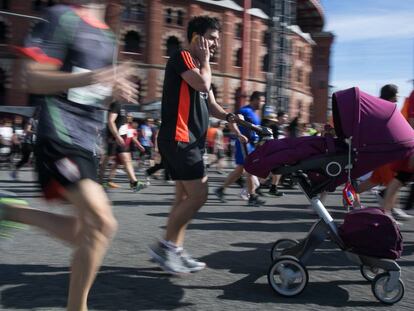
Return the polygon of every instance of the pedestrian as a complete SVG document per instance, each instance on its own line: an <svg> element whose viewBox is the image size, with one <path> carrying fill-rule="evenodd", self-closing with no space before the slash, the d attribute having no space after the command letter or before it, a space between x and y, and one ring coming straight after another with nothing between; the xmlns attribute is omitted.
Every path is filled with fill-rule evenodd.
<svg viewBox="0 0 414 311"><path fill-rule="evenodd" d="M266 203L259 198L255 190L256 186L255 177L244 170L244 161L246 156L254 150L255 143L257 143L259 138L255 132L251 130L241 126L239 135L237 134L235 158L236 166L233 171L229 173L222 186L216 189L215 193L221 202L226 202L224 197L226 188L235 182L244 174L246 175L248 195L249 195L248 201L248 205L253 206L260 206ZM264 103L264 97L262 93L254 90L250 97L250 103L239 110L237 113L243 115L244 119L249 122L256 125L261 125L259 114Z"/></svg>
<svg viewBox="0 0 414 311"><path fill-rule="evenodd" d="M123 125L126 130L128 127L127 112L125 106L117 102L113 102L109 108L107 120L108 125L107 138L107 153L101 163L99 178L101 183L103 184L106 167L109 161L112 160L112 165L111 172L108 178L107 185L110 188L119 188L120 186L113 181L115 174L117 165L120 164L124 166L124 169L128 176L131 190L138 191L145 187L144 183L138 181L137 177L136 177L131 157L130 145L125 142L127 131L123 132L119 131Z"/></svg>
<svg viewBox="0 0 414 311"><path fill-rule="evenodd" d="M150 255L163 269L173 274L194 272L204 269L206 264L195 259L184 250L184 238L187 226L196 213L206 201L208 193L207 177L203 157L207 130L209 122L209 114L219 119L234 122L237 117L233 114L228 114L215 100L211 87L211 77L210 58L217 50L219 43L220 25L218 19L207 16L198 16L191 19L188 24L187 35L189 46L189 50L179 50L171 56L166 66L162 100L161 119L161 125L158 136L158 147L162 158L162 162L175 182L175 200L169 215L165 234L163 238L150 247Z"/></svg>
<svg viewBox="0 0 414 311"><path fill-rule="evenodd" d="M94 152L97 127L102 128L100 109L104 109L104 105L111 100L111 90L115 99L136 101L136 86L127 80L136 69L129 64L114 67L113 61L116 50L116 39L104 20L107 1L95 0L77 1L77 6L57 5L47 9L44 19L48 21L42 24L42 34L34 40L27 40L26 47L18 49L20 53L29 58L27 62L26 82L29 94L45 94L45 101L41 108L35 149L36 167L40 184L46 198L62 198L70 202L74 210L73 216L69 216L37 210L29 207L20 200L0 198L0 219L23 223L41 228L53 236L61 239L73 247L73 254L67 304L67 311L86 311L88 295L109 244L117 229L117 222L113 216L111 206L104 190L97 181L97 172Z"/></svg>

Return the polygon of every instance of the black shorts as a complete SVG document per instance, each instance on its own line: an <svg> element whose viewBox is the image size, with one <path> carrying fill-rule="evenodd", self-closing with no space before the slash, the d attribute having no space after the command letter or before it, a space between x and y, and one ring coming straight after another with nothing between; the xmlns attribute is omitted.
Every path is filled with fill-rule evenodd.
<svg viewBox="0 0 414 311"><path fill-rule="evenodd" d="M168 171L173 181L174 180L195 180L203 178L206 174L205 166L203 160L204 148L200 148L199 145L173 141L163 141L159 140L158 145L159 151L161 155L164 166Z"/></svg>
<svg viewBox="0 0 414 311"><path fill-rule="evenodd" d="M58 198L62 197L62 193L64 189L69 189L76 186L79 181L86 179L97 180L97 170L96 161L93 153L75 146L69 144L49 140L45 141L39 141L35 146L34 150L36 161L36 170L38 174L38 179L45 196L47 199Z"/></svg>
<svg viewBox="0 0 414 311"><path fill-rule="evenodd" d="M121 146L116 143L117 142L113 140L109 140L107 146L107 155L110 156L115 156L121 153L126 153L131 151L130 146L124 145L126 146Z"/></svg>

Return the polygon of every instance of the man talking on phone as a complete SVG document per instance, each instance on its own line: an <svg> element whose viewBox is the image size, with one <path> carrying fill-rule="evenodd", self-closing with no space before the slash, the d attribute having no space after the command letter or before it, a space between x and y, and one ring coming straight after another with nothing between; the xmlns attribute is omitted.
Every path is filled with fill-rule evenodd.
<svg viewBox="0 0 414 311"><path fill-rule="evenodd" d="M165 236L154 245L150 246L150 255L164 270L174 274L189 273L204 269L206 264L195 259L186 252L183 247L185 231L188 224L207 199L208 191L207 179L203 157L207 129L209 122L209 113L219 119L234 122L237 117L233 114L226 113L224 109L216 102L211 87L212 74L209 62L211 57L217 50L219 45L220 25L218 19L205 16L198 16L189 21L187 32L187 37L189 44L189 50L180 50L170 57L165 70L165 78L163 88L161 125L158 137L159 151L172 179L176 181L175 200L169 215Z"/></svg>

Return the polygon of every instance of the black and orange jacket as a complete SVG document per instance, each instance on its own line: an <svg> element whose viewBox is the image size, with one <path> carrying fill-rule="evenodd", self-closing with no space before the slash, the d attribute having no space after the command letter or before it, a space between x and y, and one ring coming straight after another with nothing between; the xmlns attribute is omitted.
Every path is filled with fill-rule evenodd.
<svg viewBox="0 0 414 311"><path fill-rule="evenodd" d="M168 61L165 71L163 90L161 118L161 125L159 133L158 140L163 140L174 141L193 144L196 143L202 146L205 142L206 133L208 128L209 117L208 106L208 94L197 91L190 86L180 75L186 71L197 67L189 51L183 50L178 50Z"/></svg>

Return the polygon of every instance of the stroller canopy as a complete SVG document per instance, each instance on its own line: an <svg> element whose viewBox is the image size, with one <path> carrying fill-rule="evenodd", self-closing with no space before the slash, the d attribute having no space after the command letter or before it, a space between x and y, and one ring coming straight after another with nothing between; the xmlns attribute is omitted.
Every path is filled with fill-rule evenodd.
<svg viewBox="0 0 414 311"><path fill-rule="evenodd" d="M355 153L355 166L352 174L356 177L377 167L386 163L401 159L410 155L414 152L414 131L399 111L396 104L386 101L363 92L356 87L349 89L337 92L333 96L333 102L332 102L334 125L337 136L341 139L352 138L352 148Z"/></svg>
<svg viewBox="0 0 414 311"><path fill-rule="evenodd" d="M396 104L390 102L365 93L355 87L350 89L337 92L333 95L333 108L334 126L338 137L343 139L352 137L352 146L357 149L386 151L384 148L392 150L399 146L414 147L414 131L399 111Z"/></svg>

